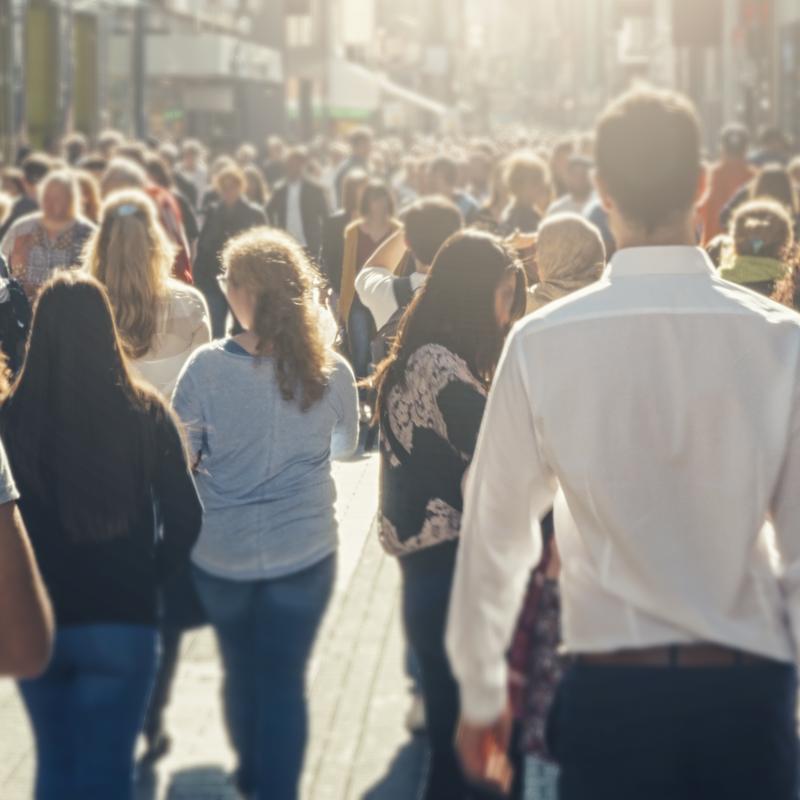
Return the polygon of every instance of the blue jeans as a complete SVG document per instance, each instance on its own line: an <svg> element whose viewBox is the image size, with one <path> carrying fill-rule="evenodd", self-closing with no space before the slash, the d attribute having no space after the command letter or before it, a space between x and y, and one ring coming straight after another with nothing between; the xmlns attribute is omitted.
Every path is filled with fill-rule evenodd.
<svg viewBox="0 0 800 800"><path fill-rule="evenodd" d="M251 581L237 581L219 578L195 567L195 579L198 593L216 633L224 667L223 699L228 732L239 761L237 780L240 790L262 800L292 800L297 797L307 737L307 711L305 693L306 667L317 632L333 590L336 571L336 557L332 556L308 569L280 579Z"/></svg>
<svg viewBox="0 0 800 800"><path fill-rule="evenodd" d="M154 626L100 624L61 628L56 634L53 658L45 673L37 679L20 682L19 687L35 734L37 754L36 800L130 800L133 796L133 773L135 744L141 728L157 662L157 632Z"/></svg>
<svg viewBox="0 0 800 800"><path fill-rule="evenodd" d="M370 312L356 296L353 302L349 314L347 327L349 347L352 364L356 377L360 380L368 377L371 358L371 344L376 334L375 325Z"/></svg>

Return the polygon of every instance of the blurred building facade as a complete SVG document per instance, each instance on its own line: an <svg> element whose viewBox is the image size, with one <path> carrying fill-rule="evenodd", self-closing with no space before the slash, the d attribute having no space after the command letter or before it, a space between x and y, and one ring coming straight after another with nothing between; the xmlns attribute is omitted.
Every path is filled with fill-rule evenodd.
<svg viewBox="0 0 800 800"><path fill-rule="evenodd" d="M457 125L475 133L513 121L548 128L588 128L607 99L638 78L688 91L699 105L712 143L718 127L735 118L754 129L777 123L800 142L800 0L403 0L134 0L0 0L0 146L7 157L20 139L44 147L73 127L91 134L107 124L131 133L179 136L197 135L220 147L277 133L305 141L320 132L344 131L364 121L388 131L409 128L434 131Z"/></svg>

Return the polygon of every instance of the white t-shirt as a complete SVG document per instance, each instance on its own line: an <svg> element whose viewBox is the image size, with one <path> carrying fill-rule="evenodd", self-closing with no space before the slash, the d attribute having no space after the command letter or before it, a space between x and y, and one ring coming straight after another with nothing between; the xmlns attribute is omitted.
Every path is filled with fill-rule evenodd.
<svg viewBox="0 0 800 800"><path fill-rule="evenodd" d="M359 298L372 314L377 330L381 329L398 309L398 305L394 290L394 283L398 276L387 269L382 267L369 267L361 270L356 279L355 287ZM427 276L416 271L410 277L412 290L415 292L425 283Z"/></svg>
<svg viewBox="0 0 800 800"><path fill-rule="evenodd" d="M287 183L286 231L303 246L307 245L304 229L301 210L301 192L302 186L300 182Z"/></svg>

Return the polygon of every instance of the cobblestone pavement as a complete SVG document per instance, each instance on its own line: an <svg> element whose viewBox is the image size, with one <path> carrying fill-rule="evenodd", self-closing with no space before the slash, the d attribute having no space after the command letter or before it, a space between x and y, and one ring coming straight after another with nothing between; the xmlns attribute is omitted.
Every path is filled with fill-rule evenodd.
<svg viewBox="0 0 800 800"><path fill-rule="evenodd" d="M424 762L424 743L409 737L403 724L409 701L408 684L404 674L404 650L399 618L399 573L396 563L382 553L374 529L378 475L375 455L336 465L341 544L337 590L320 633L310 668L310 739L303 781L302 800L413 800ZM208 629L186 636L168 721L174 740L173 749L153 773L140 774L138 800L235 800L227 778L234 762L222 724L219 696L221 673L213 637ZM35 760L29 727L12 682L0 680L0 799L5 800L29 800L32 796L32 782Z"/></svg>

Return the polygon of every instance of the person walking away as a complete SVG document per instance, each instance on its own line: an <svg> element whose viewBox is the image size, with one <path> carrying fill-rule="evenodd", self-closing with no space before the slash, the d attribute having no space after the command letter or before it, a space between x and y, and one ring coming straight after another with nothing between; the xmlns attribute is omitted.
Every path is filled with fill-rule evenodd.
<svg viewBox="0 0 800 800"><path fill-rule="evenodd" d="M478 778L506 772L499 754L508 732L506 651L529 571L541 551L536 522L555 500L555 536L562 562L563 642L572 662L556 695L547 742L561 767L560 800L705 800L709 798L789 800L797 795L795 643L800 631L799 541L800 419L800 320L792 311L719 279L695 239L695 208L703 193L700 122L690 101L672 92L637 88L613 102L599 118L596 137L597 181L619 248L602 280L532 316L513 331L495 378L467 486L461 545L451 601L447 644L463 702L458 751L468 773ZM783 565L776 571L767 542L772 541Z"/></svg>
<svg viewBox="0 0 800 800"><path fill-rule="evenodd" d="M795 244L792 221L785 208L775 201L757 200L748 203L738 209L732 222L729 248L724 255L719 274L721 278L746 287L768 297L773 297L779 285L791 273Z"/></svg>
<svg viewBox="0 0 800 800"><path fill-rule="evenodd" d="M205 300L198 290L170 277L174 249L158 222L154 203L141 192L129 191L110 195L103 208L101 226L88 244L84 259L85 269L106 287L120 334L133 372L150 385L168 402L180 372L191 354L211 339L210 322ZM160 627L161 654L144 729L148 748L144 759L151 761L167 752L171 743L164 728L164 716L177 665L182 635L185 630L201 625L204 621L191 578L188 555L163 587Z"/></svg>
<svg viewBox="0 0 800 800"><path fill-rule="evenodd" d="M357 276L355 285L357 296L372 316L379 334L393 321L399 322L398 314L404 312L419 289L424 285L436 254L447 239L462 228L463 221L459 210L452 202L443 197L433 196L416 201L403 215L403 225L373 253ZM413 271L406 275L399 274L409 255L413 261Z"/></svg>
<svg viewBox="0 0 800 800"><path fill-rule="evenodd" d="M457 206L461 213L466 225L472 225L476 220L480 212L480 207L477 201L465 191L459 188L459 173L457 161L447 156L439 156L432 160L428 168L429 194L441 195L449 199Z"/></svg>
<svg viewBox="0 0 800 800"><path fill-rule="evenodd" d="M238 760L236 784L244 796L290 800L297 795L307 737L305 675L309 655L333 589L336 570L337 532L330 458L351 456L357 444L357 392L349 365L322 342L312 268L301 247L282 231L259 229L240 234L227 244L221 257L226 269L220 280L244 333L207 345L193 354L179 380L172 402L188 428L205 515L201 538L192 556L196 585L219 642L224 668L224 703L227 728Z"/></svg>
<svg viewBox="0 0 800 800"><path fill-rule="evenodd" d="M94 224L82 216L80 190L72 171L58 170L49 173L41 184L41 210L20 219L10 228L0 244L0 252L7 260L11 275L19 280L29 300L33 302L40 288L57 269L77 267L84 244L95 228Z"/></svg>
<svg viewBox="0 0 800 800"><path fill-rule="evenodd" d="M550 203L551 195L550 180L547 166L537 155L522 152L510 157L507 164L506 183L511 196L511 201L504 213L502 223L506 232L510 234L517 232L524 234L531 234L536 232Z"/></svg>
<svg viewBox="0 0 800 800"><path fill-rule="evenodd" d="M143 149L137 146L130 146L126 148L118 148L119 155L110 162L100 182L101 193L103 200L116 191L127 189L138 189L148 194L156 205L160 223L174 245L175 254L172 273L174 277L190 285L194 283L190 254L190 250L182 220L179 204L171 192L150 180L145 169L146 159Z"/></svg>
<svg viewBox="0 0 800 800"><path fill-rule="evenodd" d="M338 307L338 294L341 287L344 253L344 245L345 231L349 225L359 217L360 202L363 191L369 181L367 173L361 170L352 170L343 181L343 207L329 216L324 225L323 230L320 264L323 277L335 295L334 302Z"/></svg>
<svg viewBox="0 0 800 800"><path fill-rule="evenodd" d="M17 196L10 212L0 226L0 244L4 240L11 227L20 219L39 210L39 185L51 170L52 166L47 156L43 154L32 154L26 158L22 164L22 186L23 192Z"/></svg>
<svg viewBox="0 0 800 800"><path fill-rule="evenodd" d="M536 239L536 259L539 282L529 289L527 311L533 313L551 302L562 298L597 281L605 267L606 257L602 237L593 225L577 214L559 214L544 220Z"/></svg>
<svg viewBox="0 0 800 800"><path fill-rule="evenodd" d="M218 203L212 206L207 213L198 244L196 261L194 267L195 284L205 297L210 312L213 338L224 337L228 310L227 301L216 280L221 273L220 254L229 240L245 230L267 224L266 215L263 210L249 203L244 196L245 178L240 169L234 165L229 165L218 172L215 177L215 186L220 198Z"/></svg>
<svg viewBox="0 0 800 800"><path fill-rule="evenodd" d="M328 217L328 208L324 188L306 176L308 158L307 151L303 148L296 148L289 152L286 162L286 180L276 188L267 206L267 215L271 225L287 232L305 248L314 261L318 260L321 251L323 226Z"/></svg>
<svg viewBox="0 0 800 800"><path fill-rule="evenodd" d="M421 797L427 800L460 800L485 796L466 784L456 758L453 741L459 712L458 691L444 651L444 632L459 536L462 507L461 481L472 455L485 404L486 391L510 325L524 313L526 284L524 271L512 252L490 234L468 231L454 234L435 255L428 279L406 313L390 357L378 367L375 380L378 399L376 416L381 428L381 493L378 523L382 546L389 554L398 557L402 576L402 607L406 635L421 669L431 760Z"/></svg>
<svg viewBox="0 0 800 800"><path fill-rule="evenodd" d="M593 195L593 186L591 177L593 165L590 159L582 156L575 155L570 158L566 175L566 181L567 193L552 202L547 210L546 217L564 213L581 214Z"/></svg>
<svg viewBox="0 0 800 800"><path fill-rule="evenodd" d="M708 177L708 193L699 208L699 213L703 228L703 244L707 244L724 231L720 221L720 216L723 209L736 193L755 177L755 170L748 162L747 157L749 138L746 128L738 124L725 126L720 137L721 156L719 161L711 167Z"/></svg>
<svg viewBox="0 0 800 800"><path fill-rule="evenodd" d="M156 587L186 558L199 533L202 511L187 464L182 437L176 422L159 396L132 379L106 294L97 281L79 272L61 272L47 283L39 296L25 365L0 413L0 428L21 494L20 509L53 604L57 627L52 661L41 677L20 682L20 691L36 738L36 800L131 800L133 796L133 757L157 660Z"/></svg>
<svg viewBox="0 0 800 800"><path fill-rule="evenodd" d="M361 196L360 218L349 225L345 232L342 278L339 294L338 310L341 324L345 326L350 357L357 379L362 380L368 376L371 355L370 346L377 330L371 315L356 294L355 282L361 270L378 247L398 230L401 224L394 216L394 202L388 187L381 181L371 180L365 188ZM366 397L366 393L362 391L362 398Z"/></svg>
<svg viewBox="0 0 800 800"><path fill-rule="evenodd" d="M367 127L358 127L349 134L350 155L342 163L335 174L334 183L337 203L340 209L343 200L343 194L344 180L351 171L358 170L372 174L370 162L373 145L373 132Z"/></svg>

